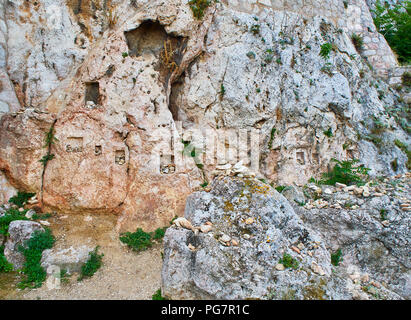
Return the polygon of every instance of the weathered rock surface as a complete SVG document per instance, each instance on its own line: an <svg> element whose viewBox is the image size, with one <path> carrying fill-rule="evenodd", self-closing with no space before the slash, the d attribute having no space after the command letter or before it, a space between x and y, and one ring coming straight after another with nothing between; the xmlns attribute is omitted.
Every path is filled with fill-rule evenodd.
<svg viewBox="0 0 411 320"><path fill-rule="evenodd" d="M256 177L282 184L303 184L312 176L318 176L327 166L331 158L359 158L375 175L381 173L398 174L406 171L407 155L393 142L397 139L406 145L411 143L410 136L403 129L410 126L406 117L395 118L395 113L403 107L399 94L378 76L397 66L394 55L381 35L377 33L365 0L354 0L347 3L328 1L323 5L315 1L294 2L290 1L220 1L207 8L202 19L195 19L186 0L151 1L139 0L87 1L41 0L34 2L14 0L0 3L0 172L0 185L7 187L0 194L0 201L5 201L12 188L38 193L39 204L45 209L70 213L95 212L118 215L118 231L134 231L137 226L149 230L166 225L174 216L183 214L186 197L199 185L212 180L217 166L229 167L238 173L246 171L251 162L243 159L249 152L255 156L251 164ZM245 130L259 133L244 150L220 161L226 146L234 144L219 129ZM39 161L48 151L44 146L44 135L52 126L57 139L49 150L54 157L44 166ZM207 149L203 142L207 129L218 136L217 149L210 157L203 156ZM183 142L189 142L201 151L196 162L189 156L182 157ZM353 32L364 37L364 51L358 52L350 38ZM321 46L326 42L334 44L329 59L319 56ZM244 160L241 167L233 168L240 160Z"/></svg>
<svg viewBox="0 0 411 320"><path fill-rule="evenodd" d="M411 243L411 183L410 174L396 179L386 179L375 184L371 189L373 195L365 197L363 192L355 194L355 189L351 192L337 191L331 196L327 196L327 205L321 209L313 203L313 207L309 205L302 207L295 205L295 210L304 223L320 233L328 247L333 252L341 248L343 261L339 268L352 273L359 272L368 273L373 280L382 284L390 290L407 299L411 298L411 256L409 248ZM376 194L375 188L382 192ZM338 205L338 210L334 207Z"/></svg>
<svg viewBox="0 0 411 320"><path fill-rule="evenodd" d="M287 200L271 187L257 180L234 177L221 177L214 180L211 192L197 192L188 197L185 216L194 226L199 226L208 221L212 221L213 229L207 233L196 233L191 230L174 226L167 230L164 241L164 261L162 273L162 293L173 299L243 299L248 298L271 299L394 299L407 298L409 293L404 281L409 269L409 256L406 252L409 239L409 219L405 217L401 220L403 225L393 232L385 231L379 222L363 224L351 214L353 220L342 222L344 212L323 212L306 210L300 217ZM330 254L336 250L337 237L344 253L344 263L337 267L332 265ZM281 261L285 252L300 263L296 269L290 268L286 261ZM386 260L381 246L387 245L392 256ZM357 256L352 253L345 255L346 249L343 245L351 245ZM393 265L402 274L383 276L392 271ZM229 242L235 238L237 246ZM361 242L362 248L354 247ZM380 250L379 256L372 254ZM362 260L359 264L354 258ZM325 221L330 214L330 221Z"/></svg>
<svg viewBox="0 0 411 320"><path fill-rule="evenodd" d="M19 248L20 246L24 246L24 242L30 239L35 231L44 231L44 228L39 223L31 221L18 220L10 223L9 228L9 236L5 245L4 254L8 261L8 262L12 263L15 269L19 269L23 267L23 264L25 260L24 256L20 253Z"/></svg>
<svg viewBox="0 0 411 320"><path fill-rule="evenodd" d="M41 262L41 266L46 270L51 266L56 266L60 268L60 270L65 270L69 273L80 272L83 264L86 263L89 258L89 253L95 249L84 245L76 248L72 246L66 249L58 249L56 248L44 250L42 256Z"/></svg>

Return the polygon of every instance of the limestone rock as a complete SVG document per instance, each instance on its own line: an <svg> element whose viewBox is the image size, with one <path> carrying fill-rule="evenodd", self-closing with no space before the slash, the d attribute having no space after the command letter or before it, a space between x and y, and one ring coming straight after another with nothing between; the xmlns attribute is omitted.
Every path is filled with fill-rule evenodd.
<svg viewBox="0 0 411 320"><path fill-rule="evenodd" d="M8 261L13 264L14 268L18 269L22 268L24 261L24 256L18 251L19 246L24 246L24 242L30 239L35 231L44 231L43 227L39 223L31 221L17 220L10 223L8 231L9 235L8 239L5 245L4 254Z"/></svg>
<svg viewBox="0 0 411 320"><path fill-rule="evenodd" d="M55 248L44 250L42 256L41 262L41 266L46 270L51 266L58 266L61 270L65 269L69 273L76 272L80 272L82 266L89 258L89 253L95 249L84 245L83 246L75 247L72 246L66 249L59 249Z"/></svg>
<svg viewBox="0 0 411 320"><path fill-rule="evenodd" d="M164 240L164 262L162 272L162 287L166 295L174 299L202 299L206 298L229 299L262 298L273 288L277 291L286 293L288 286L292 283L298 294L302 296L308 279L320 280L307 271L314 260L308 256L301 256L289 249L294 241L301 239L308 248L317 243L315 259L324 271L325 282L331 273L330 256L320 238L312 231L308 229L295 213L285 198L274 189L255 179L225 177L213 181L211 192L196 192L188 197L185 214L186 218L196 224L202 224L210 220L213 224L213 234L220 234L217 239L209 234L200 233L196 236L191 230L172 227L167 230ZM285 251L299 261L300 271L287 270L280 273L277 266ZM234 237L242 237L243 232L251 236L241 241L241 246L221 246L220 241L226 244ZM259 223L247 224L244 219L244 215L250 215ZM187 248L187 243L197 247L195 253ZM272 282L274 276L277 280ZM272 240L267 242L267 237Z"/></svg>

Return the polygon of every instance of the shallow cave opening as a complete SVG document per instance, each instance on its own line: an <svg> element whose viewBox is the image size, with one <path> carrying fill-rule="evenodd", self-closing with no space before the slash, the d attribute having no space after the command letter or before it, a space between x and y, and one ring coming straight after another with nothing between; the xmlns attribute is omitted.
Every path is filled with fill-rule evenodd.
<svg viewBox="0 0 411 320"><path fill-rule="evenodd" d="M91 101L96 105L100 104L100 96L99 83L97 82L90 82L85 84L85 103L86 105L88 101Z"/></svg>
<svg viewBox="0 0 411 320"><path fill-rule="evenodd" d="M145 53L151 53L155 55L155 56L159 56L164 46L164 43L167 39L167 33L164 28L159 22L156 21L146 20L136 29L124 32L126 38L129 49L129 55L133 57L142 55Z"/></svg>

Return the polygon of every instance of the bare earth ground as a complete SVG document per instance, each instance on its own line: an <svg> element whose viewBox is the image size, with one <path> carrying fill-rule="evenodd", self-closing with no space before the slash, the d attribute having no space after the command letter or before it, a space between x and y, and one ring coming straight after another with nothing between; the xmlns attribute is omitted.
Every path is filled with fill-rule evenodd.
<svg viewBox="0 0 411 320"><path fill-rule="evenodd" d="M119 241L119 235L115 230L116 216L89 215L89 216L76 215L66 216L60 215L47 220L51 223L50 227L56 239L55 247L67 248L73 246L88 245L92 247L100 246L99 253L104 253L103 265L94 276L78 283L77 279L78 275L74 274L69 278L69 283L62 283L60 289L48 289L45 282L40 289L32 289L20 290L15 287L21 277L17 274L0 274L0 299L55 299L62 300L85 299L151 299L152 295L160 288L161 269L162 263L161 253L162 245L157 244L147 251L136 253L130 250Z"/></svg>

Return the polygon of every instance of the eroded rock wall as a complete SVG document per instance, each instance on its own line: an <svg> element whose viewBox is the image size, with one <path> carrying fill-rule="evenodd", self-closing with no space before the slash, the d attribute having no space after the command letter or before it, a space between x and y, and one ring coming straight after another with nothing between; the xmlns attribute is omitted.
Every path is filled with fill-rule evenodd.
<svg viewBox="0 0 411 320"><path fill-rule="evenodd" d="M258 139L244 137L249 142L243 155L259 150L255 169L261 177L281 184L306 183L307 179L324 171L333 156L341 159L358 157L377 174L405 172L406 155L392 143L395 138L409 144L409 137L386 112L385 106L398 104L398 96L371 71L364 58L373 56L367 49L360 56L350 39L352 32L369 33L371 41L364 37L365 45L386 46L385 40L375 32L365 1L339 2L225 1L211 5L201 20L195 19L186 0L152 1L42 0L35 3L15 0L0 3L0 112L7 112L1 117L0 142L0 170L12 186L3 192L3 198L15 188L38 193L44 209L71 213L92 212L119 214L118 230L133 230L137 225L151 230L166 224L175 216L183 213L186 196L203 182L211 180L219 161L218 151L208 158L204 157L207 147L201 146L200 162L183 155L187 143L200 144L195 134L185 134L190 129L205 129L221 138L219 129L256 130ZM373 116L379 117L388 127L383 133L383 147L363 139L373 128ZM379 51L369 62L381 74L396 61L389 48L383 54L391 59L382 66ZM56 138L49 148L54 157L44 165L38 161L49 152L43 137L51 128ZM328 60L319 56L320 46L326 42L335 44ZM227 161L233 164L243 158L237 152ZM221 140L216 144L224 149L228 142ZM398 163L395 171L390 164L395 158Z"/></svg>

